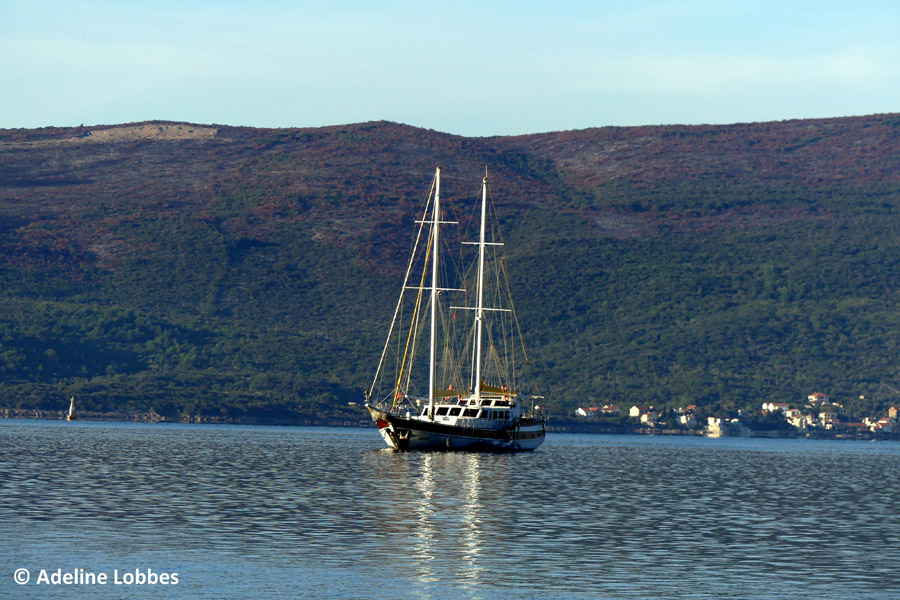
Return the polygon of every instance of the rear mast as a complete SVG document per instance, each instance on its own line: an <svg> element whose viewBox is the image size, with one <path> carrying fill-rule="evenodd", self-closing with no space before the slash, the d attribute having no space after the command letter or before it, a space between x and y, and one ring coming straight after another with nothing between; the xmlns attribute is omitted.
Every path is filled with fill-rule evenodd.
<svg viewBox="0 0 900 600"><path fill-rule="evenodd" d="M436 329L437 317L438 271L440 206L440 180L441 168L437 166L435 177L436 181L435 188L435 198L433 214L433 246L432 251L433 257L431 301L431 329L429 373L428 412L428 417L433 418L435 394Z"/></svg>

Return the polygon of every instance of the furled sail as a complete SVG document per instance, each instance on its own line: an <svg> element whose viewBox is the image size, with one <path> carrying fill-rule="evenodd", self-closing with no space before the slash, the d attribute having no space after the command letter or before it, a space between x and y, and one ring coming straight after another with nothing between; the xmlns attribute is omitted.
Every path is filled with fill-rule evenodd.
<svg viewBox="0 0 900 600"><path fill-rule="evenodd" d="M498 387L485 384L486 383L482 382L481 387L481 392L501 394L508 396L517 396L516 391L509 389L505 386Z"/></svg>

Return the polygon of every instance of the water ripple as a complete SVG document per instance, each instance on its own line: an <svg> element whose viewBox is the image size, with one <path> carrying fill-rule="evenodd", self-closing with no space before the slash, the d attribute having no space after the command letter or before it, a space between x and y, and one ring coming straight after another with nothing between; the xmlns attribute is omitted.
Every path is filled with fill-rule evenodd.
<svg viewBox="0 0 900 600"><path fill-rule="evenodd" d="M900 524L895 518L900 458L896 445L772 440L741 441L552 435L538 452L523 454L394 453L380 450L380 440L372 430L5 422L0 429L0 538L11 540L11 551L0 559L3 577L21 564L74 565L100 570L108 565L178 567L186 573L182 590L192 597L371 597L375 595L427 598L551 597L556 598L861 598L877 600L895 597L895 566L900 560ZM96 590L96 597L116 597L117 590Z"/></svg>

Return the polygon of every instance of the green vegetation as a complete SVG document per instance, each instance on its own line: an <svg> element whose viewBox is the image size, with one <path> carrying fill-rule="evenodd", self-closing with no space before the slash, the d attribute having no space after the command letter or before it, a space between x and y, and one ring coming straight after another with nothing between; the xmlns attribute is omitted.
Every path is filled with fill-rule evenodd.
<svg viewBox="0 0 900 600"><path fill-rule="evenodd" d="M900 383L900 234L900 117L889 116L720 127L617 128L505 138L465 139L388 123L305 130L220 129L215 139L63 142L84 132L78 128L0 132L0 406L64 410L73 393L84 410L119 410L261 419L364 418L358 403L375 367L402 273L414 220L435 163L446 166L446 194L465 219L486 162L509 251L509 271L529 351L532 391L548 396L554 414L570 414L577 405L651 404L659 408L696 404L702 412L757 410L762 401L801 403L807 394L822 390L852 410L882 411L897 398L878 395L883 383Z"/></svg>
<svg viewBox="0 0 900 600"><path fill-rule="evenodd" d="M772 400L801 403L808 392L826 390L850 404L861 395L871 395L882 381L896 381L900 376L895 358L900 340L900 315L895 282L899 276L900 239L890 210L881 215L863 214L842 220L826 219L766 227L725 228L703 233L668 231L648 239L595 241L561 233L539 245L551 249L554 259L569 277L562 278L537 254L522 259L522 281L531 293L524 319L541 347L540 378L558 394L581 399L581 404L713 405L723 412L740 408L757 409L761 401ZM858 205L866 200L858 195L846 200Z"/></svg>

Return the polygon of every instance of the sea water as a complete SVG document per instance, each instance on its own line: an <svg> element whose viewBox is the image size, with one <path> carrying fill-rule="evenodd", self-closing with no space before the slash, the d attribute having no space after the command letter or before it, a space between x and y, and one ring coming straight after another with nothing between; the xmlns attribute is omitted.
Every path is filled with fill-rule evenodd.
<svg viewBox="0 0 900 600"><path fill-rule="evenodd" d="M900 597L900 445L894 442L733 439L549 434L540 450L519 454L388 452L375 429L351 429L22 421L0 421L0 598L419 598L450 599L501 598L894 599Z"/></svg>

